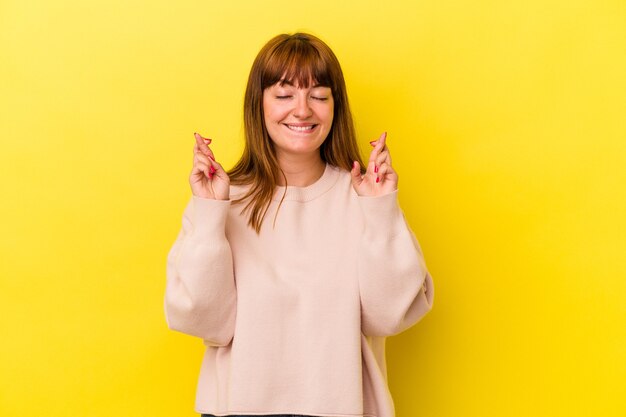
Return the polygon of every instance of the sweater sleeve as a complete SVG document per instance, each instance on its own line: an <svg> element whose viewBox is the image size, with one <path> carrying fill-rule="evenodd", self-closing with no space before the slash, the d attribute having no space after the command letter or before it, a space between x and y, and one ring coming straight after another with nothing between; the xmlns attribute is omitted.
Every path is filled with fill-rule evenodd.
<svg viewBox="0 0 626 417"><path fill-rule="evenodd" d="M409 226L398 204L397 191L386 195L377 197L358 197L364 218L364 229L359 248L359 283L363 334L367 336L389 336L397 334L407 329L416 323L432 308L434 292L432 279L426 267L421 248Z"/></svg>
<svg viewBox="0 0 626 417"><path fill-rule="evenodd" d="M182 228L167 257L167 280L164 304L167 323L170 329L203 338L208 345L224 346L230 343L234 333L236 314L236 290L233 271L232 253L225 235L225 227L230 201L206 199L193 196L183 214Z"/></svg>

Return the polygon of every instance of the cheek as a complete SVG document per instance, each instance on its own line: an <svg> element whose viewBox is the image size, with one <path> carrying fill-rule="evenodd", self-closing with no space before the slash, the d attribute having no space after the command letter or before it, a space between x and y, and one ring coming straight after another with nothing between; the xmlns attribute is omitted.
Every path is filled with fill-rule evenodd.
<svg viewBox="0 0 626 417"><path fill-rule="evenodd" d="M326 117L330 125L331 124L332 124L334 116L334 101L331 100L331 101L327 107L326 110Z"/></svg>
<svg viewBox="0 0 626 417"><path fill-rule="evenodd" d="M263 100L262 105L264 119L267 121L271 112L270 106L267 104L265 100Z"/></svg>
<svg viewBox="0 0 626 417"><path fill-rule="evenodd" d="M328 107L325 112L324 117L327 122L328 125L332 125L334 118L334 109L332 105Z"/></svg>
<svg viewBox="0 0 626 417"><path fill-rule="evenodd" d="M285 111L280 106L274 105L268 105L264 107L264 115L267 122L277 122L281 120L285 117Z"/></svg>
<svg viewBox="0 0 626 417"><path fill-rule="evenodd" d="M271 101L267 100L264 95L263 103L262 101L264 117L266 121L267 122L271 121L274 116L276 111L275 106L272 105Z"/></svg>
<svg viewBox="0 0 626 417"><path fill-rule="evenodd" d="M267 130L271 131L277 128L275 126L276 122L276 116L275 114L270 107L266 107L265 109L264 107L264 123Z"/></svg>

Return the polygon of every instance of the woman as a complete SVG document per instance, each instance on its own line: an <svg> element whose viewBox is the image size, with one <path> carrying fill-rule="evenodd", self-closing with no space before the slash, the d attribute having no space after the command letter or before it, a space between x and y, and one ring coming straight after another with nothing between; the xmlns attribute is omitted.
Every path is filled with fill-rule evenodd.
<svg viewBox="0 0 626 417"><path fill-rule="evenodd" d="M184 212L182 229L168 256L165 307L169 328L202 338L206 347L197 389L196 410L206 416L281 415L392 417L395 409L387 386L384 347L385 338L408 329L432 308L433 286L418 244L397 203L398 176L392 167L385 133L374 141L366 168L360 159L341 68L331 49L313 35L298 33L274 37L263 47L253 63L244 99L245 150L239 162L227 173L209 147L211 140L195 133L194 161L190 179L192 197Z"/></svg>

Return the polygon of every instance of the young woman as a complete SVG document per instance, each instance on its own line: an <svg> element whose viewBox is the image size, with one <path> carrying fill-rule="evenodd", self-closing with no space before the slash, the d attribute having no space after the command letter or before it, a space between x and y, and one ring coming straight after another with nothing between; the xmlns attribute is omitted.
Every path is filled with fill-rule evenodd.
<svg viewBox="0 0 626 417"><path fill-rule="evenodd" d="M209 147L211 140L195 133L193 168L190 175L192 196L184 212L182 228L168 256L165 307L169 328L202 338L206 346L197 389L196 411L207 416L277 415L393 417L395 408L387 385L384 346L385 338L408 329L432 308L433 286L419 246L397 203L398 176L393 169L385 132L372 143L367 166L360 158L340 63L327 45L308 33L276 36L263 47L253 63L244 99L245 148L240 161L227 173Z"/></svg>

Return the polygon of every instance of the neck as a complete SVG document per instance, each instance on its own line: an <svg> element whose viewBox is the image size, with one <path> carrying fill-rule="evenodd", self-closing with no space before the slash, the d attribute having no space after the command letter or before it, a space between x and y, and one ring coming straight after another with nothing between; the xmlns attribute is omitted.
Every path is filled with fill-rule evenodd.
<svg viewBox="0 0 626 417"><path fill-rule="evenodd" d="M280 168L283 172L286 178L287 184L285 184L285 178L279 175L278 182L280 186L290 185L288 186L305 187L314 183L323 175L326 165L322 160L318 152L317 155L305 158L297 156L277 155Z"/></svg>

